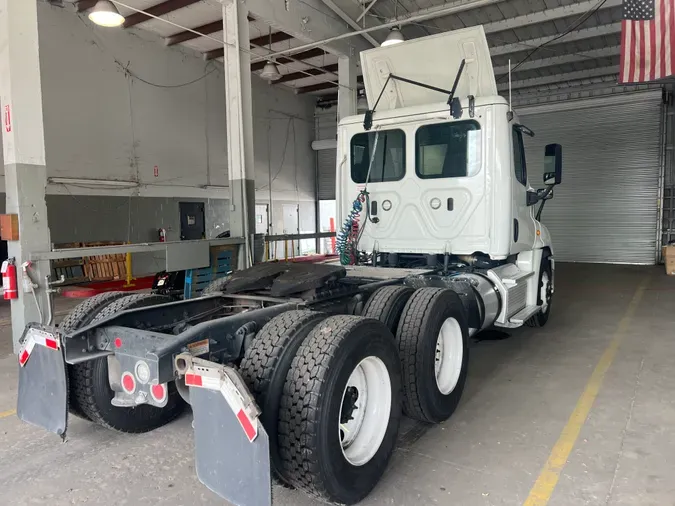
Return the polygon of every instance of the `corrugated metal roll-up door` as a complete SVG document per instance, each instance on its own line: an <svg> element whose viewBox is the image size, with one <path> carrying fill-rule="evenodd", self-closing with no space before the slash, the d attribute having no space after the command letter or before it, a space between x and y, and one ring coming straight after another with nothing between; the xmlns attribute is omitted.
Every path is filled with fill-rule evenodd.
<svg viewBox="0 0 675 506"><path fill-rule="evenodd" d="M335 200L336 169L336 149L324 149L317 152L317 194L319 200ZM337 136L337 116L335 111L327 111L316 115L316 140L335 140Z"/></svg>
<svg viewBox="0 0 675 506"><path fill-rule="evenodd" d="M528 181L533 188L543 188L544 145L557 142L563 146L563 169L562 184L554 189L554 198L546 203L541 219L551 232L555 257L562 261L640 264L654 264L656 258L661 142L662 100L659 92L541 106L518 111L520 122L535 131L535 138L526 137Z"/></svg>
<svg viewBox="0 0 675 506"><path fill-rule="evenodd" d="M318 200L335 200L336 168L337 149L326 149L317 152L318 176Z"/></svg>

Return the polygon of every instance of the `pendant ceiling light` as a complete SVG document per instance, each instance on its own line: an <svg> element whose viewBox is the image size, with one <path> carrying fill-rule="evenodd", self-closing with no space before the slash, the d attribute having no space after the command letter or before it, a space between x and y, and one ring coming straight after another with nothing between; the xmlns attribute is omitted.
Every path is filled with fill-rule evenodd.
<svg viewBox="0 0 675 506"><path fill-rule="evenodd" d="M99 0L91 10L88 15L88 18L93 22L98 25L106 27L118 27L124 23L125 19L119 12L114 4L109 0Z"/></svg>
<svg viewBox="0 0 675 506"><path fill-rule="evenodd" d="M267 61L260 75L264 79L271 82L279 80L282 76L279 72L277 65L271 61ZM269 29L269 49L272 53L272 41L271 26Z"/></svg>
<svg viewBox="0 0 675 506"><path fill-rule="evenodd" d="M405 41L405 39L399 28L393 27L385 40L381 44L382 47L384 47L401 43Z"/></svg>

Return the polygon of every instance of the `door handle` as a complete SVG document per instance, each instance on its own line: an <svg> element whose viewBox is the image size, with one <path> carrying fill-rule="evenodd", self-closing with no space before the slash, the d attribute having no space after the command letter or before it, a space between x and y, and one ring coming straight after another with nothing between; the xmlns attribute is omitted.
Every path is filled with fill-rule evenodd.
<svg viewBox="0 0 675 506"><path fill-rule="evenodd" d="M378 210L377 201L372 200L374 201L371 201L371 206L370 213L372 216L376 216Z"/></svg>

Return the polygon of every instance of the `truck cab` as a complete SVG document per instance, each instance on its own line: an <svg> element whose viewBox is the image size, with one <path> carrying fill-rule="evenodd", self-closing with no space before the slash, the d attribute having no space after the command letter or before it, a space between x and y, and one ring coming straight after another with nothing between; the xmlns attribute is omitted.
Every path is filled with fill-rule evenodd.
<svg viewBox="0 0 675 506"><path fill-rule="evenodd" d="M343 263L366 259L381 266L400 267L444 265L444 272L469 265L506 271L507 286L528 277L526 294L518 294L516 306L506 307L497 324L516 327L542 305L540 281L542 258L546 257L551 271L548 282L552 291L553 251L550 234L539 218L544 202L553 197L553 185L560 182L562 147L550 144L544 153L525 153L523 136L535 134L521 123L507 100L499 95L483 28L479 26L418 39L401 44L373 49L360 54L369 109L366 114L344 118L338 126L337 185L338 217L344 228L337 243L350 254L342 254ZM541 156L552 171L544 175L543 187L537 190L527 174L527 157ZM510 317L524 310L520 317L510 322ZM503 278L496 270L494 278Z"/></svg>
<svg viewBox="0 0 675 506"><path fill-rule="evenodd" d="M528 180L523 136L531 133L511 110L507 101L499 96L482 27L476 27L371 50L362 54L362 64L369 106L374 106L379 94L383 93L373 115L371 128L365 130L363 114L343 119L338 128L337 186L339 222L344 222L351 210L354 199L364 189L368 192L369 208L362 211L359 223L362 230L359 247L369 252L469 255L479 252L494 260L503 260L515 254L551 246L549 232L535 217L536 192ZM454 94L462 113L453 115L442 93L391 80L385 86L382 77L391 73L438 87L451 84L463 59L466 63ZM443 61L418 66L421 53ZM439 73L428 74L429 67L445 69Z"/></svg>

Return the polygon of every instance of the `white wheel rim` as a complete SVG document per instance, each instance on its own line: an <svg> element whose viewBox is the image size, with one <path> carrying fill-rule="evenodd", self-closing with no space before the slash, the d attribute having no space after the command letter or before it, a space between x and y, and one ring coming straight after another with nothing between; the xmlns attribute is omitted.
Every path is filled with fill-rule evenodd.
<svg viewBox="0 0 675 506"><path fill-rule="evenodd" d="M343 454L349 463L355 466L361 466L370 461L379 449L388 427L391 408L392 397L390 376L386 366L382 360L374 356L369 356L361 361L351 373L342 396L340 418L338 422L338 434ZM359 396L354 400L354 388ZM342 420L344 414L348 414L348 420Z"/></svg>
<svg viewBox="0 0 675 506"><path fill-rule="evenodd" d="M546 312L549 306L548 293L550 281L548 273L545 270L542 274L542 282L540 290L540 297L542 301L542 312Z"/></svg>
<svg viewBox="0 0 675 506"><path fill-rule="evenodd" d="M443 324L439 332L436 345L435 368L435 374L437 386L443 395L448 395L455 389L461 373L463 358L463 337L460 325L455 318L447 318Z"/></svg>

